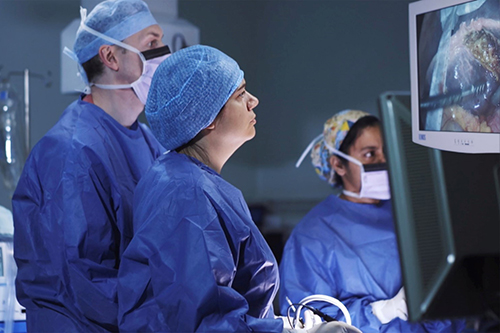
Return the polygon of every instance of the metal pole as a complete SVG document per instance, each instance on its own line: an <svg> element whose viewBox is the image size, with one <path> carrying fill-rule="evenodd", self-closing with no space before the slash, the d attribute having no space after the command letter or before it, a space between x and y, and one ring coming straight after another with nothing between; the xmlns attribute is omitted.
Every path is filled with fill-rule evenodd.
<svg viewBox="0 0 500 333"><path fill-rule="evenodd" d="M25 69L24 72L24 89L25 95L24 93L25 111L25 137L26 157L29 155L30 151L30 114L29 83L29 69Z"/></svg>

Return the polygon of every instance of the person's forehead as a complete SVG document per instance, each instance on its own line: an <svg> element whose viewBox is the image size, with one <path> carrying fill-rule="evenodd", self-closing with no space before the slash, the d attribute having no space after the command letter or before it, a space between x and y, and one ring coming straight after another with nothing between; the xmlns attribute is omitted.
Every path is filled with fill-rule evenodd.
<svg viewBox="0 0 500 333"><path fill-rule="evenodd" d="M125 42L129 41L133 41L138 42L145 38L147 38L151 36L157 37L161 39L163 36L163 31L161 27L157 24L155 24L141 30L138 32L130 36L124 40Z"/></svg>
<svg viewBox="0 0 500 333"><path fill-rule="evenodd" d="M380 128L377 126L371 126L363 129L355 141L352 147L357 150L361 150L368 147L379 147L382 143L382 137Z"/></svg>

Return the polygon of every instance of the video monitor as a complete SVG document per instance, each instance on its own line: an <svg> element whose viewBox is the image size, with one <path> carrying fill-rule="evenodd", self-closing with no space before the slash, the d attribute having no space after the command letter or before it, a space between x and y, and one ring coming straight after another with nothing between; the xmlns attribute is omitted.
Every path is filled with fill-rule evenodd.
<svg viewBox="0 0 500 333"><path fill-rule="evenodd" d="M465 154L434 149L413 143L411 137L410 92L386 92L379 97L379 107L383 128L385 152L389 170L395 226L397 236L409 318L411 322L426 320L478 317L486 319L498 328L500 315L500 161L495 154Z"/></svg>
<svg viewBox="0 0 500 333"><path fill-rule="evenodd" d="M410 59L411 87L412 133L413 142L425 146L443 150L466 153L500 153L500 0L422 0L409 4Z"/></svg>

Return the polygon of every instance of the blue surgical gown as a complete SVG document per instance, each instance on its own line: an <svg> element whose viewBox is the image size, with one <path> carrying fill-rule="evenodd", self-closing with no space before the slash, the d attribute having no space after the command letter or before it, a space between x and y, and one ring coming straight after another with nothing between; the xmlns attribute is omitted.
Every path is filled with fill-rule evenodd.
<svg viewBox="0 0 500 333"><path fill-rule="evenodd" d="M129 128L123 127L96 105L83 101L81 97L66 109L57 123L34 147L26 163L13 198L14 231L14 254L18 269L16 282L17 296L20 302L27 310L27 330L35 332L81 332L117 330L117 301L116 290L118 269L120 257L132 236L132 204L134 187L152 163L164 150L146 126L136 122Z"/></svg>
<svg viewBox="0 0 500 333"><path fill-rule="evenodd" d="M137 186L134 198L134 237L124 254L119 273L119 322L121 331L188 332L242 332L247 331L282 332L283 324L282 319L275 319L272 303L279 286L278 266L272 252L252 219L241 192L210 168L192 157L172 151L159 158Z"/></svg>
<svg viewBox="0 0 500 333"><path fill-rule="evenodd" d="M311 210L293 230L286 244L280 266L281 287L279 296L281 313L286 314L289 305L284 297L288 296L292 302L296 303L313 294L322 294L332 296L340 300L348 309L352 319L352 325L366 333L377 332L460 332L465 326L464 321L449 321L427 322L423 324L414 324L397 318L383 326L371 312L370 303L379 300L390 299L396 295L402 286L402 278L397 243L392 215L391 201L381 201L378 205L353 203L332 195ZM340 310L333 305L325 307L323 302L314 304L334 317L345 320Z"/></svg>

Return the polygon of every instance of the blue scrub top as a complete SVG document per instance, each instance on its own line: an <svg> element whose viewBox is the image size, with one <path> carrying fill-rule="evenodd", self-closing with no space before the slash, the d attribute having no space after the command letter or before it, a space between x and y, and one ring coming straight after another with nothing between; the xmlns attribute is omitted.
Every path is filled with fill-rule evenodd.
<svg viewBox="0 0 500 333"><path fill-rule="evenodd" d="M124 127L97 106L83 101L81 97L66 109L58 122L34 147L27 161L13 197L14 233L14 255L18 268L16 287L18 300L27 310L27 331L117 331L117 307L116 289L118 268L121 255L132 237L132 209L133 191L140 178L164 150L145 125L136 122L129 128Z"/></svg>
<svg viewBox="0 0 500 333"><path fill-rule="evenodd" d="M121 331L228 332L259 331L264 332L282 332L283 324L282 319L275 319L272 304L279 286L278 268L273 254L252 219L247 206L240 191L221 178L219 174L194 158L173 151L159 158L137 187L134 199L134 237L124 254L119 274L119 322Z"/></svg>
<svg viewBox="0 0 500 333"><path fill-rule="evenodd" d="M464 321L449 321L427 322L423 324L413 324L397 318L384 325L371 313L370 303L379 300L390 299L395 296L403 285L398 248L392 215L391 201L381 201L378 205L354 203L330 194L328 198L313 208L293 230L286 244L280 266L281 286L279 300L282 315L286 315L288 307L286 296L295 304L307 296L321 294L332 296L340 300L349 310L353 325L365 333L374 332L460 332L464 327ZM341 311L336 307L317 302L313 304L335 318L345 321Z"/></svg>

